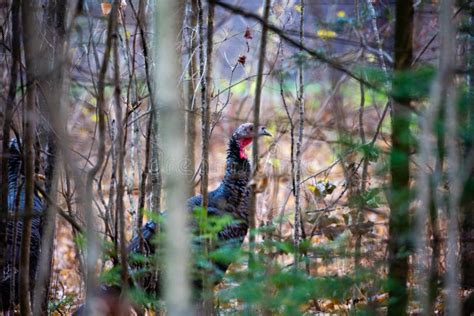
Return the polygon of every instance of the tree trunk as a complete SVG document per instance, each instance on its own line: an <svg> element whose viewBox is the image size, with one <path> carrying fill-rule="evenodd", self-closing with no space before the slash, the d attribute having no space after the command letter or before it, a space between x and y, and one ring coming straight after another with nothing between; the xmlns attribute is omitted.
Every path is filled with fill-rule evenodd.
<svg viewBox="0 0 474 316"><path fill-rule="evenodd" d="M111 55L114 34L116 29L116 25L118 17L118 13L120 2L119 0L115 0L108 18L107 34L103 61L99 71L97 87L97 106L98 128L98 143L97 160L95 164L87 173L84 195L82 205L84 208L87 232L86 245L87 252L86 263L86 310L88 314L93 314L92 303L93 292L97 284L96 275L96 265L99 257L98 238L95 228L95 223L96 217L94 212L92 187L95 176L102 166L105 159L105 125L106 121L105 91L105 81Z"/></svg>
<svg viewBox="0 0 474 316"><path fill-rule="evenodd" d="M207 209L208 201L208 188L209 166L209 147L210 125L210 100L209 85L211 80L212 64L212 59L213 43L212 45L213 34L214 4L209 9L209 13L213 15L208 17L207 44L206 56L204 53L204 27L202 1L198 0L199 10L199 18L200 60L201 93L201 113L202 133L201 148L202 146L201 178L202 207Z"/></svg>
<svg viewBox="0 0 474 316"><path fill-rule="evenodd" d="M197 76L197 56L196 52L197 48L197 35L198 5L197 0L191 0L191 10L189 20L190 25L189 38L189 43L188 47L189 51L188 82L187 92L188 96L187 98L186 121L186 163L188 167L187 172L188 191L188 196L194 196L194 185L193 180L194 176L195 160L196 125L197 109L195 100L196 92L196 83L195 76Z"/></svg>
<svg viewBox="0 0 474 316"><path fill-rule="evenodd" d="M267 43L268 29L267 25L270 11L271 0L265 0L264 4L263 15L262 34L261 32L257 73L255 91L255 98L253 112L253 118L254 130L258 130L260 123L260 114L261 96L263 81L263 72L265 64L265 60ZM251 188L249 207L249 223L250 235L249 240L251 249L253 248L253 244L255 241L256 216L256 206L257 202L256 191L256 181L253 181ZM253 163L252 178L255 180L255 178L258 174L259 167L258 138L257 133L255 133L252 146L252 165Z"/></svg>
<svg viewBox="0 0 474 316"><path fill-rule="evenodd" d="M392 110L392 148L390 156L390 166L391 182L390 195L389 244L389 272L388 277L390 298L388 308L388 315L405 315L407 311L408 295L407 291L408 261L410 246L409 242L410 234L409 205L410 190L409 186L410 174L409 170L410 114L409 107L411 101L407 98L399 98L394 100ZM412 63L413 47L412 43L413 29L413 0L404 1L398 0L396 6L395 43L395 71L398 72L409 69Z"/></svg>
<svg viewBox="0 0 474 316"><path fill-rule="evenodd" d="M184 140L184 113L180 104L180 96L177 88L181 71L180 66L179 55L176 50L176 43L182 22L178 20L184 15L180 12L184 7L181 1L158 0L153 20L154 48L153 60L158 64L154 74L155 91L159 92L156 96L158 102L154 102L156 108L158 103L160 107L160 133L163 149L163 160L167 163L168 171L164 176L165 191L168 213L166 221L166 230L165 242L166 248L164 293L168 315L190 315L190 298L188 264L189 260L189 243L187 223L188 217L185 204L186 198L185 177L180 168L181 158L185 155Z"/></svg>
<svg viewBox="0 0 474 316"><path fill-rule="evenodd" d="M467 180L464 187L461 203L461 212L462 216L461 223L461 273L462 277L461 282L462 287L469 289L474 288L474 270L471 265L474 261L474 196L472 192L474 192L474 168L471 163L463 173L467 175ZM465 125L466 130L465 135L469 135L465 142L464 155L464 161L469 161L470 157L474 149L474 77L472 73L469 73L467 78L468 94L468 99L466 112L463 116L466 120ZM467 36L467 46L466 55L467 63L466 68L471 70L474 64L473 60L474 56L474 36L470 32ZM463 315L469 315L474 312L474 292L463 302ZM474 3L469 2L469 23L471 31L474 27Z"/></svg>
<svg viewBox="0 0 474 316"><path fill-rule="evenodd" d="M127 244L126 236L125 217L125 208L123 199L125 191L124 184L124 167L126 135L125 130L127 127L124 121L122 112L120 71L119 48L118 37L116 34L113 41L114 74L114 100L117 131L116 139L117 153L117 182L116 205L116 217L118 220L118 231L115 231L119 241L119 249L121 269L121 280L122 290L125 294L127 290L128 280ZM114 32L118 32L117 23Z"/></svg>
<svg viewBox="0 0 474 316"><path fill-rule="evenodd" d="M303 61L300 61L298 68L298 80L299 90L297 94L298 98L297 103L299 111L298 125L298 129L295 158L296 162L295 179L295 204L294 227L295 262L295 268L298 268L299 256L299 249L300 239L305 237L303 224L301 216L301 183L300 185L302 171L301 160L302 151L301 150L303 140L304 126L304 70ZM300 0L300 9L301 7L299 26L299 36L300 44L303 45L304 41L304 19L305 5L304 0ZM300 54L304 53L300 48Z"/></svg>
<svg viewBox="0 0 474 316"><path fill-rule="evenodd" d="M10 129L12 121L12 114L15 106L15 102L18 77L18 66L21 58L20 45L20 33L19 29L20 17L20 1L13 1L11 7L11 45L12 51L10 73L10 80L8 92L7 101L5 105L3 127L2 154L0 158L1 162L1 179L2 181L0 194L1 198L0 203L0 273L3 273L6 248L6 239L8 216L9 212L8 207L8 157L10 137ZM8 304L6 301L2 303Z"/></svg>
<svg viewBox="0 0 474 316"><path fill-rule="evenodd" d="M49 61L49 66L41 75L39 84L44 92L45 107L43 108L44 114L48 121L44 125L49 127L45 130L47 142L47 154L45 170L45 183L46 191L53 203L56 203L56 196L58 176L58 153L57 148L58 136L65 127L62 122L64 87L65 56L64 52L66 48L66 17L67 1L63 1L59 3L55 1L50 1L48 5L46 14L47 42L45 45L51 45L50 49L45 50L45 59ZM41 310L43 313L47 312L48 302L49 282L51 274L54 238L56 222L56 211L53 205L46 204L44 211L45 215L42 221L42 245L38 273L38 277L35 286L33 314L39 314Z"/></svg>
<svg viewBox="0 0 474 316"><path fill-rule="evenodd" d="M472 269L472 262L474 262L474 193L474 169L472 165L466 168L470 168L464 171L468 178L464 190L462 202L462 214L463 214L461 238L462 281L462 286L468 288L474 287L474 269ZM467 77L468 93L468 104L467 112L464 116L467 120L466 125L467 133L465 134L470 136L466 141L464 151L464 159L468 159L474 148L474 102L474 76L471 72ZM468 36L467 50L466 51L467 69L472 69L474 62L474 36L471 32ZM469 4L471 10L470 12L469 23L472 30L474 27L474 2Z"/></svg>
<svg viewBox="0 0 474 316"><path fill-rule="evenodd" d="M19 292L20 310L20 314L26 316L31 314L30 281L31 276L30 271L30 242L33 211L34 180L35 166L35 154L34 150L36 115L35 111L36 95L36 88L38 77L39 48L36 16L35 11L35 1L23 1L21 9L23 28L23 42L25 54L26 75L27 85L25 115L24 145L25 185L25 197L23 227L21 243Z"/></svg>

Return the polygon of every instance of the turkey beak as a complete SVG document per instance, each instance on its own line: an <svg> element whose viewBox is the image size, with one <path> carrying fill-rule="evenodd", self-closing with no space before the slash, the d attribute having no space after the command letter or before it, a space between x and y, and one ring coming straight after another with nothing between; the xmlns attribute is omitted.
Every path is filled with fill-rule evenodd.
<svg viewBox="0 0 474 316"><path fill-rule="evenodd" d="M265 128L267 127L260 127L259 134L259 136L268 136L272 137L272 134Z"/></svg>

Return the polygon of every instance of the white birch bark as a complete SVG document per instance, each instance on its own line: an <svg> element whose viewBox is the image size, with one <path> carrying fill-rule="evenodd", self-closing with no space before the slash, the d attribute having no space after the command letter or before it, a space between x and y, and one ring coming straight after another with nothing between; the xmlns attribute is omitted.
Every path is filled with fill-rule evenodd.
<svg viewBox="0 0 474 316"><path fill-rule="evenodd" d="M162 160L166 170L163 174L165 198L168 212L165 230L166 234L165 243L166 248L164 290L164 295L169 315L190 315L190 295L188 269L189 253L189 245L187 223L185 177L181 163L185 154L184 141L184 114L181 110L178 83L180 71L179 62L180 56L177 52L177 42L180 22L177 20L184 15L179 12L184 6L180 5L180 1L157 0L153 20L154 43L153 58L155 65L153 74L154 78L156 101L154 105L159 107L160 117L160 136L163 152Z"/></svg>

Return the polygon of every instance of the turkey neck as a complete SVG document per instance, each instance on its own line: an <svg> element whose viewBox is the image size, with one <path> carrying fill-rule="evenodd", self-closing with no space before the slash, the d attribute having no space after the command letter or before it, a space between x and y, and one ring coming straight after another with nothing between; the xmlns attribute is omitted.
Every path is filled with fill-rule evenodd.
<svg viewBox="0 0 474 316"><path fill-rule="evenodd" d="M248 225L248 203L249 189L248 185L250 177L250 173L251 169L249 161L245 158L241 158L240 153L240 145L238 140L233 136L230 140L227 155L225 176L222 185L224 194L227 198L227 203L226 210L232 213L232 215L236 218L243 221Z"/></svg>

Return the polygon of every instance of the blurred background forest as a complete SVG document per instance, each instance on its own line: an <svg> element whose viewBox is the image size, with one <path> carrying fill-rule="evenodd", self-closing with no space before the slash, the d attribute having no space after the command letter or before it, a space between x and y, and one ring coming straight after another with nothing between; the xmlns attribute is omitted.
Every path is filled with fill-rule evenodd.
<svg viewBox="0 0 474 316"><path fill-rule="evenodd" d="M193 308L203 315L252 315L377 314L469 315L474 313L474 144L474 2L467 0L261 0L13 0L0 0L1 158L0 226L1 310L6 315L70 315L86 301L84 315L189 315ZM212 205L212 193L226 174L227 145L237 127L246 121L265 126L272 137L255 138L246 150L252 165L249 182L248 233L241 247L217 247L229 218L206 211L197 217L200 242L190 241L186 198L201 193L203 211ZM217 282L210 277L220 262L231 263ZM196 300L196 273L201 294ZM200 251L189 251L198 243Z"/></svg>

